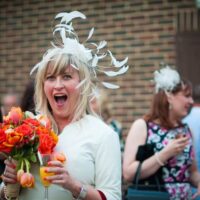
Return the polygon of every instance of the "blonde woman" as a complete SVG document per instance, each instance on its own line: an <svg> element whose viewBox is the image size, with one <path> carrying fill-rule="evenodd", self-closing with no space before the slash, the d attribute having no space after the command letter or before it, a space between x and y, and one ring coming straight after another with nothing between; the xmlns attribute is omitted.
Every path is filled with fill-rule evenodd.
<svg viewBox="0 0 200 200"><path fill-rule="evenodd" d="M105 54L100 55L99 52L106 44L105 40L98 45L91 44L95 49L89 49L80 43L74 30L71 23L72 19L77 18L86 19L85 15L77 11L69 13L59 13L55 19L62 19L53 32L61 36L61 44L54 44L52 48L47 51L41 62L36 65L33 71L37 69L35 91L35 95L36 111L46 115L50 118L53 123L54 128L59 136L59 141L56 150L63 152L67 159L67 163L63 164L57 161L51 161L47 172L54 172L53 176L46 178L52 183L49 189L49 200L70 200L74 199L81 200L121 200L121 165L119 140L117 134L107 125L98 118L93 115L90 108L89 102L93 95L93 88L97 86L92 82L97 77L97 73L99 69L99 61L107 55L114 61L115 59L110 51ZM32 173L34 174L36 182L35 187L32 189L21 188L19 200L41 200L44 198L43 193L43 187L39 180L38 169L37 165ZM6 183L16 183L16 174L14 169L9 167L8 161L6 161L6 167L3 178L5 185L3 186L6 190ZM111 73L104 71L108 75L116 75L124 73L128 68L125 64L127 59L122 64L118 63L118 67L121 71ZM117 88L118 86L108 83L103 82L102 85L112 88ZM93 28L89 34L88 40L93 33ZM3 188L0 196L4 197Z"/></svg>

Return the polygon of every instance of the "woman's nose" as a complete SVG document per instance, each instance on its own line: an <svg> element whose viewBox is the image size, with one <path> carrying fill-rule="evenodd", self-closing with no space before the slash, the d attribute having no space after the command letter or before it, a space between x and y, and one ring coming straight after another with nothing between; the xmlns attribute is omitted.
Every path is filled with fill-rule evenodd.
<svg viewBox="0 0 200 200"><path fill-rule="evenodd" d="M56 81L54 87L57 88L63 88L64 86L61 79L58 77L57 76Z"/></svg>
<svg viewBox="0 0 200 200"><path fill-rule="evenodd" d="M191 96L189 100L191 105L192 103L193 105L194 101L192 97Z"/></svg>

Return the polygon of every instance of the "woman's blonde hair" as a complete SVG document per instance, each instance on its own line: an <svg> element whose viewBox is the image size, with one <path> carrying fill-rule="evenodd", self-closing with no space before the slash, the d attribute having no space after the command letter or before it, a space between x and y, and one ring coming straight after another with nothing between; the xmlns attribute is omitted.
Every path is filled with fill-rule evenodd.
<svg viewBox="0 0 200 200"><path fill-rule="evenodd" d="M51 109L46 96L44 92L44 81L45 81L48 69L51 65L51 70L52 74L56 75L61 74L66 70L66 67L73 67L78 69L79 76L80 82L79 87L77 88L80 92L79 99L78 97L77 102L75 106L74 115L70 117L72 117L72 121L75 121L79 119L84 115L87 113L85 112L89 113L93 114L93 113L90 108L89 103L91 97L93 84L92 81L92 73L86 63L81 62L76 56L64 53L63 51L59 51L59 49L51 49L46 53L52 56L48 56L48 60L44 61L45 62L40 63L40 67L38 67L38 70L36 75L35 86L35 94L36 112L38 112L45 115L52 121L53 127L56 132L58 132L58 128L52 114Z"/></svg>

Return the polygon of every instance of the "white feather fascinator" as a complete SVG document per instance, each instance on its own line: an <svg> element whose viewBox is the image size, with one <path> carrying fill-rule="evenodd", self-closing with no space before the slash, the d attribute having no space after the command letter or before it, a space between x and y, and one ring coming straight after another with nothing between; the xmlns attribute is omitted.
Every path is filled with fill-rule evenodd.
<svg viewBox="0 0 200 200"><path fill-rule="evenodd" d="M160 90L164 90L166 92L171 92L181 81L181 79L178 72L175 70L171 68L167 65L166 67L154 72L154 76L155 88L156 93Z"/></svg>
<svg viewBox="0 0 200 200"><path fill-rule="evenodd" d="M112 77L123 74L128 70L129 66L127 66L128 57L121 61L119 61L115 58L110 50L104 50L107 44L107 41L100 41L97 45L96 43L88 42L91 38L94 32L94 28L91 29L85 42L80 44L78 36L74 30L73 26L71 21L76 18L86 19L86 16L82 13L78 11L74 11L69 13L65 12L60 13L55 16L55 19L60 19L60 23L56 25L53 34L54 37L57 33L59 35L61 40L61 44L52 43L53 48L46 52L46 53L43 57L42 61L36 65L34 67L31 71L31 74L38 68L51 60L53 56L59 54L63 54L63 53L75 56L78 60L86 65L89 69L93 76L97 79L97 71L102 72L108 76ZM109 57L111 61L110 66L104 67L99 64L105 57ZM105 87L113 89L120 87L110 83L105 82L101 82ZM79 66L74 66L76 65L71 64L71 66L78 70L79 70Z"/></svg>

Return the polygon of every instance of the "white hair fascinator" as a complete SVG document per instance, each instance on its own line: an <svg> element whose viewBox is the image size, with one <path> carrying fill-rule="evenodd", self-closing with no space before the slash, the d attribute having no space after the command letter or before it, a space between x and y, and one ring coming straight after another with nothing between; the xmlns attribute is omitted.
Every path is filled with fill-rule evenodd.
<svg viewBox="0 0 200 200"><path fill-rule="evenodd" d="M32 70L31 73L36 69L40 67L43 63L43 62L47 63L52 59L53 55L65 53L71 55L76 56L78 60L84 63L89 69L96 79L98 81L96 72L102 72L108 76L113 77L125 73L129 68L126 64L128 60L128 57L121 61L117 61L115 57L113 56L112 52L108 50L104 51L102 50L106 47L107 43L106 41L99 42L99 44L86 42L93 36L94 28L91 29L87 38L83 44L79 42L78 36L74 30L73 26L71 21L76 18L86 19L86 16L82 13L78 11L74 11L69 13L65 12L60 13L56 15L55 19L61 19L59 24L56 25L53 33L54 37L57 32L61 38L61 44L58 45L52 42L54 48L47 52L43 57L42 61L35 66ZM99 66L99 62L107 56L109 56L111 60L111 65L107 67ZM110 83L105 82L101 82L105 87L113 89L120 87ZM75 65L70 63L75 69L79 70L79 66L75 66ZM115 70L110 70L112 66ZM91 46L91 48L88 47Z"/></svg>
<svg viewBox="0 0 200 200"><path fill-rule="evenodd" d="M156 94L159 90L164 90L166 92L171 92L181 81L181 79L178 72L175 70L171 68L167 65L166 67L154 72L154 78Z"/></svg>

